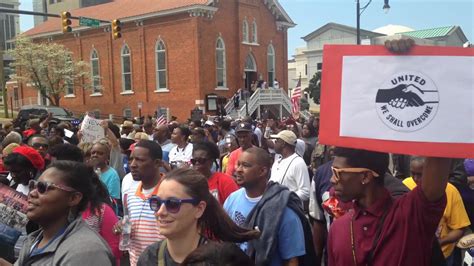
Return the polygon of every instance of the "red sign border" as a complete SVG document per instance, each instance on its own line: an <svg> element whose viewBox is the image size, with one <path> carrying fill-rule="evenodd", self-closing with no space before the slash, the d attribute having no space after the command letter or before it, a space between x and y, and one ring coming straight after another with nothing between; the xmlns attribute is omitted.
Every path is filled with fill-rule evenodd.
<svg viewBox="0 0 474 266"><path fill-rule="evenodd" d="M320 125L319 140L322 144L384 152L425 156L456 158L474 158L474 143L444 143L422 142L415 142L384 140L364 138L346 137L339 136L340 128L340 121L342 78L342 65L344 56L411 56L415 55L424 56L474 56L474 48L442 47L414 46L409 53L403 54L395 54L390 52L383 46L332 45L325 45L323 52L323 67L322 84L320 114ZM440 132L440 134L448 134L451 129L447 129L446 132ZM474 118L472 122L474 130Z"/></svg>

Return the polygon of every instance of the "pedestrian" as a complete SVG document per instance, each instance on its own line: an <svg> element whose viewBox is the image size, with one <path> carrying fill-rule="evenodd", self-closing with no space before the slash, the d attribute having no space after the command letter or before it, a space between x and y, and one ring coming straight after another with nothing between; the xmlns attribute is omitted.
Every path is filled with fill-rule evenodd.
<svg viewBox="0 0 474 266"><path fill-rule="evenodd" d="M230 194L238 189L238 187L234 180L228 175L224 173L217 171L212 171L213 165L217 165L219 157L219 151L217 145L211 142L203 142L194 144L193 153L193 157L191 160L194 169L200 172L207 179L209 188L212 195L218 200L221 205L223 205L225 201Z"/></svg>
<svg viewBox="0 0 474 266"><path fill-rule="evenodd" d="M252 143L253 137L252 127L250 123L242 122L237 125L235 132L236 132L237 140L240 146L241 147L235 150L230 154L226 171L226 175L233 176L235 171L237 162L242 152L249 148L254 147Z"/></svg>
<svg viewBox="0 0 474 266"><path fill-rule="evenodd" d="M389 154L362 150L343 148L337 148L333 151L335 156L332 168L333 174L331 181L337 197L344 202L354 201L354 211L345 214L334 222L330 229L328 239L328 259L330 265L429 265L432 252L432 245L437 228L446 206L446 199L445 190L449 173L450 159L428 158L425 162L425 166L422 178L423 186L419 186L397 199L393 199L384 187L384 176L388 166Z"/></svg>
<svg viewBox="0 0 474 266"><path fill-rule="evenodd" d="M260 238L240 245L241 249L254 259L256 265L315 265L314 249L311 236L311 230L303 210L302 203L298 196L279 184L268 180L271 166L271 158L267 151L255 146L244 151L239 157L236 172L236 182L242 188L231 194L224 204L224 208L231 218L240 226L248 228L259 228L262 232Z"/></svg>
<svg viewBox="0 0 474 266"><path fill-rule="evenodd" d="M308 202L309 198L310 180L306 163L296 152L297 137L291 130L284 130L275 135L270 135L271 138L275 139L275 143L274 148L276 153L279 154L275 159L271 171L270 181L276 182L289 188L289 190L295 192L300 198L302 202Z"/></svg>
<svg viewBox="0 0 474 266"><path fill-rule="evenodd" d="M230 219L215 198L210 194L207 180L197 171L190 169L176 169L165 176L161 184L156 197L150 199L150 208L154 211L161 234L167 238L163 241L157 242L147 248L140 257L137 265L161 265L165 266L178 265L194 250L212 240L231 242L244 242L258 237L260 232L239 227Z"/></svg>
<svg viewBox="0 0 474 266"><path fill-rule="evenodd" d="M148 202L150 198L157 195L162 177L160 173L160 167L162 164L162 154L161 147L155 142L147 140L142 140L136 144L131 154L129 163L131 172L132 180L123 180L122 186L124 198L128 198L124 202L125 208L127 208L129 217L131 222L131 234L129 250L130 258L130 265L135 266L141 253L150 245L159 240L164 239L160 233L160 229ZM122 233L122 225L119 221L114 227L114 233L118 235Z"/></svg>
<svg viewBox="0 0 474 266"><path fill-rule="evenodd" d="M106 242L97 235L82 219L80 214L87 208L88 204L97 200L91 179L94 174L93 169L81 163L66 161L56 161L38 179L29 181L30 192L28 198L29 203L26 217L40 225L40 230L34 232L28 236L20 252L16 265L114 265L114 259Z"/></svg>

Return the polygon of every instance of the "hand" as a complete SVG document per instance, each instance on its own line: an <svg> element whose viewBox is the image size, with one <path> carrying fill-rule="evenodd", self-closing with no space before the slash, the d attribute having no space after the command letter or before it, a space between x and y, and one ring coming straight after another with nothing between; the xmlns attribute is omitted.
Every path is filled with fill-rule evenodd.
<svg viewBox="0 0 474 266"><path fill-rule="evenodd" d="M385 47L389 50L394 53L405 53L409 52L414 45L415 45L415 41L412 39L402 39L398 40L389 40L385 41Z"/></svg>
<svg viewBox="0 0 474 266"><path fill-rule="evenodd" d="M51 119L53 117L53 113L49 112L47 118L47 119Z"/></svg>
<svg viewBox="0 0 474 266"><path fill-rule="evenodd" d="M108 130L108 121L107 120L103 120L100 122L100 126L106 130L107 128Z"/></svg>
<svg viewBox="0 0 474 266"><path fill-rule="evenodd" d="M80 140L82 140L83 136L83 134L81 130L80 129L77 133L77 138Z"/></svg>
<svg viewBox="0 0 474 266"><path fill-rule="evenodd" d="M0 258L0 266L11 266L12 264L2 258Z"/></svg>
<svg viewBox="0 0 474 266"><path fill-rule="evenodd" d="M395 108L403 109L406 107L414 107L423 106L426 102L420 97L425 93L414 85L410 85L400 84L394 88L388 89L381 89L377 92L376 99L376 103L387 103Z"/></svg>
<svg viewBox="0 0 474 266"><path fill-rule="evenodd" d="M120 220L114 225L112 230L113 234L118 235L120 235L122 232L122 221Z"/></svg>

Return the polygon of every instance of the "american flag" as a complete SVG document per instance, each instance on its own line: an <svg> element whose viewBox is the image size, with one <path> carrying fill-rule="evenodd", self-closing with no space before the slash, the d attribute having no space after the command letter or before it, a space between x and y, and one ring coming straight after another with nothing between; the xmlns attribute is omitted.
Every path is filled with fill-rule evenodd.
<svg viewBox="0 0 474 266"><path fill-rule="evenodd" d="M300 109L300 99L302 95L301 86L301 77L300 77L298 82L296 88L294 88L291 99L292 107L292 112L295 113L299 113Z"/></svg>
<svg viewBox="0 0 474 266"><path fill-rule="evenodd" d="M167 120L165 116L163 115L162 115L156 119L157 126L158 125L165 125L167 124Z"/></svg>

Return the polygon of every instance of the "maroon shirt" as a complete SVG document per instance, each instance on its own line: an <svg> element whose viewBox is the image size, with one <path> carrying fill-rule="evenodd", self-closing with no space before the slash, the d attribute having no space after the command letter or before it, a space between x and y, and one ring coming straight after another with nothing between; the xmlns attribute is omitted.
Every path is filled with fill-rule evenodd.
<svg viewBox="0 0 474 266"><path fill-rule="evenodd" d="M351 236L350 223L353 218L353 232L357 265L366 265L368 256L374 242L377 228L382 217L387 209L385 221L381 229L380 237L373 252L372 265L381 265L385 266L396 265L429 265L432 247L436 229L443 214L446 204L446 195L437 202L429 202L424 195L419 185L412 191L397 199L392 199L388 191L385 191L383 199L364 210L354 203L354 210L335 220L330 229L328 240L328 248L329 266L349 266L354 264L351 242Z"/></svg>

